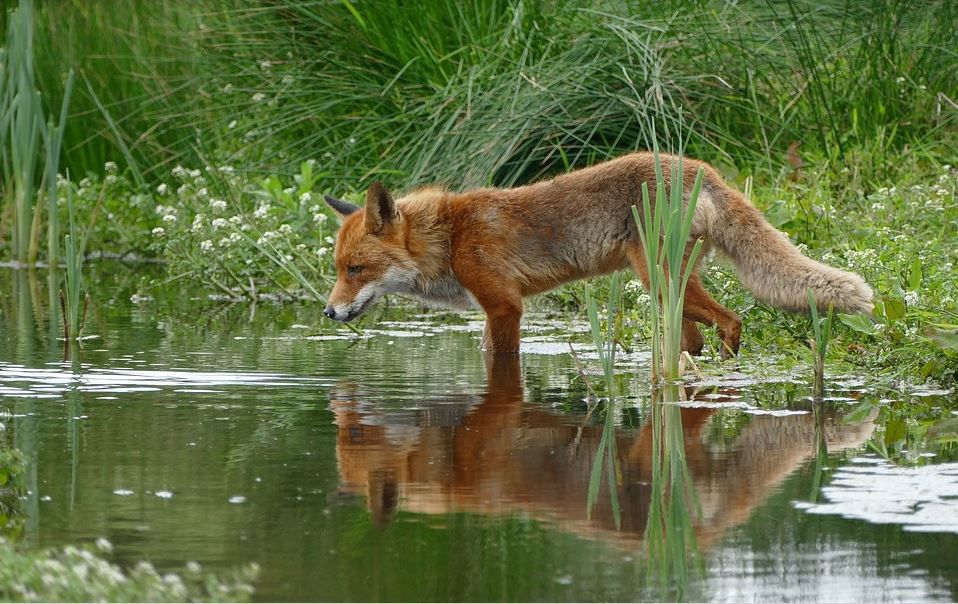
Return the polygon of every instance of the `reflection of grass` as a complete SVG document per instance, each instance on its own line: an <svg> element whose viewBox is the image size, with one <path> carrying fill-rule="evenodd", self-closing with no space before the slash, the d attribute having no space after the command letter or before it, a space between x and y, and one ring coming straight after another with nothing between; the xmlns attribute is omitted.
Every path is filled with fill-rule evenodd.
<svg viewBox="0 0 958 604"><path fill-rule="evenodd" d="M657 584L662 600L682 600L688 597L693 574L703 575L704 569L693 525L693 509L700 516L699 508L685 454L684 434L680 407L672 403L681 399L680 387L668 383L664 388L654 390L652 398L652 493L645 535L648 558L650 583Z"/></svg>
<svg viewBox="0 0 958 604"><path fill-rule="evenodd" d="M608 401L602 434L592 467L587 497L587 511L590 518L601 487L603 468L605 466L612 511L617 528L621 523L621 518L618 499L618 485L621 481L621 472L619 468L615 435L615 402L614 359L616 344L615 331L616 317L620 309L621 294L619 284L619 275L612 276L607 315L607 330L604 338L595 301L587 287L586 292L586 300L592 338L603 369Z"/></svg>

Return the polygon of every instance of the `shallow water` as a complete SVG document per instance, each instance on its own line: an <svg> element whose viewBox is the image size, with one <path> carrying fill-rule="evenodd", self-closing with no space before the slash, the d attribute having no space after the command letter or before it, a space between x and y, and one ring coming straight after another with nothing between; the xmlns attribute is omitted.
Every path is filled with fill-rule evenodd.
<svg viewBox="0 0 958 604"><path fill-rule="evenodd" d="M610 412L592 402L567 350L571 338L581 361L595 370L583 325L562 317L530 317L520 357L485 362L477 347L482 318L426 314L373 322L359 339L322 321L317 305L214 304L189 300L183 291L156 293L157 301L129 302L142 269L106 264L91 267L91 306L83 349L67 362L50 320L52 306L45 273L0 272L0 446L15 446L27 455L29 496L22 503L24 545L38 547L110 539L121 564L147 558L163 569L180 570L188 560L219 569L254 560L263 568L255 597L262 600L789 600L958 600L958 477L953 427L916 433L914 419L899 421L893 412L903 405L922 405L936 417L954 412L954 395L946 392L891 392L873 387L867 376L832 376L828 402L812 404L804 370L704 363L708 377L658 409L667 423L681 420L681 453L666 475L687 485L689 506L661 509L653 411L643 382L649 355L639 350L620 360L624 400ZM588 499L595 463L612 442L617 470L612 492L603 474L590 516ZM646 530L660 520L670 534L689 537L679 551L659 548ZM886 460L875 451L904 441Z"/></svg>

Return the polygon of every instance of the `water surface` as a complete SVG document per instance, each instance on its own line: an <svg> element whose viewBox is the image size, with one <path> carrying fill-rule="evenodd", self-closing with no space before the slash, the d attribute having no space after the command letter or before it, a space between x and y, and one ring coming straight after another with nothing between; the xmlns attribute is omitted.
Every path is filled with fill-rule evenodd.
<svg viewBox="0 0 958 604"><path fill-rule="evenodd" d="M665 422L681 422L679 455L666 476L687 485L688 506L662 509L659 441L645 383L647 356L641 349L620 361L625 398L612 409L592 401L567 349L571 340L585 366L596 368L582 324L564 316L531 316L519 358L485 359L478 350L481 316L389 314L358 338L321 320L319 305L228 304L189 299L189 291L154 292L155 300L130 302L143 269L116 264L91 266L91 306L83 349L65 361L45 273L4 271L0 276L0 446L16 446L27 456L29 496L22 502L24 546L42 547L109 539L121 564L147 558L163 569L180 570L188 560L221 569L254 560L263 568L255 596L262 600L789 600L958 600L958 455L949 435L889 436L899 425L883 416L910 404L946 417L956 407L952 393L890 392L865 386L867 376L832 376L828 402L812 403L804 369L758 371L745 365L708 366L708 377L659 409ZM663 522L673 539L683 529L688 551L661 549L646 534L652 522ZM602 475L590 514L588 498L596 460L614 449L614 489ZM876 454L884 443L906 442L888 462Z"/></svg>

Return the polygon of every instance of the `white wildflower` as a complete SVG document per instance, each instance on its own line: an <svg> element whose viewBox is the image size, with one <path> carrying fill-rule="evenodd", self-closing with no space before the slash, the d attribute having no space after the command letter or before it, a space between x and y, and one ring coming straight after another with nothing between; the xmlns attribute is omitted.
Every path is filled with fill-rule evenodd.
<svg viewBox="0 0 958 604"><path fill-rule="evenodd" d="M227 127L231 130L236 128L238 124L237 120L234 119L229 122Z"/></svg>
<svg viewBox="0 0 958 604"><path fill-rule="evenodd" d="M204 251L208 251L212 250L213 246L213 242L211 240L207 239L208 240L203 240L200 244L200 249Z"/></svg>
<svg viewBox="0 0 958 604"><path fill-rule="evenodd" d="M904 297L905 301L908 306L914 306L918 304L920 300L920 296L918 292L913 291L905 292Z"/></svg>
<svg viewBox="0 0 958 604"><path fill-rule="evenodd" d="M312 200L312 193L308 191L301 194L299 199L300 203L304 204L304 205L311 202Z"/></svg>
<svg viewBox="0 0 958 604"><path fill-rule="evenodd" d="M242 217L238 215L234 215L229 218L229 222L235 225L239 225L242 221Z"/></svg>
<svg viewBox="0 0 958 604"><path fill-rule="evenodd" d="M162 217L163 222L170 223L170 224L175 223L177 219L176 215L172 214L167 214Z"/></svg>
<svg viewBox="0 0 958 604"><path fill-rule="evenodd" d="M181 186L177 188L177 195L181 197L185 196L189 191L189 186L186 184L182 184Z"/></svg>
<svg viewBox="0 0 958 604"><path fill-rule="evenodd" d="M111 553L113 550L113 546L111 542L103 537L99 537L95 542L97 548L106 553Z"/></svg>
<svg viewBox="0 0 958 604"><path fill-rule="evenodd" d="M205 217L202 213L195 215L191 227L192 232L196 233L203 229Z"/></svg>
<svg viewBox="0 0 958 604"><path fill-rule="evenodd" d="M335 242L334 238L330 236L326 236L324 240L328 245L333 245Z"/></svg>
<svg viewBox="0 0 958 604"><path fill-rule="evenodd" d="M225 227L228 223L226 219L222 218L216 218L212 220L211 224L214 229L219 229Z"/></svg>
<svg viewBox="0 0 958 604"><path fill-rule="evenodd" d="M262 219L267 216L269 210L269 206L265 205L260 205L253 213L254 218Z"/></svg>
<svg viewBox="0 0 958 604"><path fill-rule="evenodd" d="M258 93L253 94L251 98L251 100L255 103L261 103L266 100L266 96L265 94L261 92L256 92Z"/></svg>
<svg viewBox="0 0 958 604"><path fill-rule="evenodd" d="M260 69L266 71L270 69L272 65L272 63L268 60L261 60L260 62L259 60L259 65Z"/></svg>
<svg viewBox="0 0 958 604"><path fill-rule="evenodd" d="M223 92L228 94L232 92L234 88L234 87L231 83L227 83L222 89Z"/></svg>
<svg viewBox="0 0 958 604"><path fill-rule="evenodd" d="M282 77L281 82L284 85L288 86L292 84L293 84L294 80L293 76L287 74Z"/></svg>
<svg viewBox="0 0 958 604"><path fill-rule="evenodd" d="M210 205L213 210L221 211L227 209L227 203L225 200L217 199L213 199L210 201Z"/></svg>
<svg viewBox="0 0 958 604"><path fill-rule="evenodd" d="M229 238L230 242L235 243L239 242L242 238L242 236L238 233L234 231L229 236Z"/></svg>
<svg viewBox="0 0 958 604"><path fill-rule="evenodd" d="M80 188L89 188L92 184L92 180L88 177L84 177L84 178L80 180L79 184Z"/></svg>
<svg viewBox="0 0 958 604"><path fill-rule="evenodd" d="M329 251L330 250L326 247L321 247L316 250L316 252L317 256L321 258L325 256Z"/></svg>
<svg viewBox="0 0 958 604"><path fill-rule="evenodd" d="M171 174L176 178L180 179L184 179L188 176L188 172L181 165L177 165L172 169Z"/></svg>
<svg viewBox="0 0 958 604"><path fill-rule="evenodd" d="M157 186L156 191L159 195L166 195L168 192L168 185L165 183L161 183L161 184Z"/></svg>
<svg viewBox="0 0 958 604"><path fill-rule="evenodd" d="M322 213L317 213L313 215L313 221L318 224L322 224L326 222L328 220L328 216Z"/></svg>
<svg viewBox="0 0 958 604"><path fill-rule="evenodd" d="M283 188L283 193L288 194L286 195L291 195L295 192L295 188L293 187Z"/></svg>
<svg viewBox="0 0 958 604"><path fill-rule="evenodd" d="M194 179L201 177L202 172L198 169L191 169L189 172L190 177Z"/></svg>
<svg viewBox="0 0 958 604"><path fill-rule="evenodd" d="M163 237L165 233L165 229L161 227L157 227L151 230L151 232L153 236L159 238L159 237Z"/></svg>
<svg viewBox="0 0 958 604"><path fill-rule="evenodd" d="M104 183L108 186L110 186L115 185L118 181L118 179L116 175L112 174L107 174L104 179Z"/></svg>
<svg viewBox="0 0 958 604"><path fill-rule="evenodd" d="M293 231L292 227L288 224L282 224L279 228L279 232L283 234L289 234Z"/></svg>
<svg viewBox="0 0 958 604"><path fill-rule="evenodd" d="M117 172L118 168L117 164L112 161L107 161L104 165L104 171L108 174L114 174Z"/></svg>

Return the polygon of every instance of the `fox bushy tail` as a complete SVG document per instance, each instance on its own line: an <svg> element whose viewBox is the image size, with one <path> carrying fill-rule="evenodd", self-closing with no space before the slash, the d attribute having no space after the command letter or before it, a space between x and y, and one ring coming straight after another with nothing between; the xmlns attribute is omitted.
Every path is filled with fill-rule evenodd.
<svg viewBox="0 0 958 604"><path fill-rule="evenodd" d="M856 274L830 267L804 256L785 235L769 224L762 214L739 191L723 186L717 192L713 187L711 199L715 211L708 222L710 238L720 251L731 259L742 282L759 299L775 307L794 312L808 311L807 289L811 289L817 305L822 311L833 305L836 311L850 313L871 312L873 292L861 277Z"/></svg>

